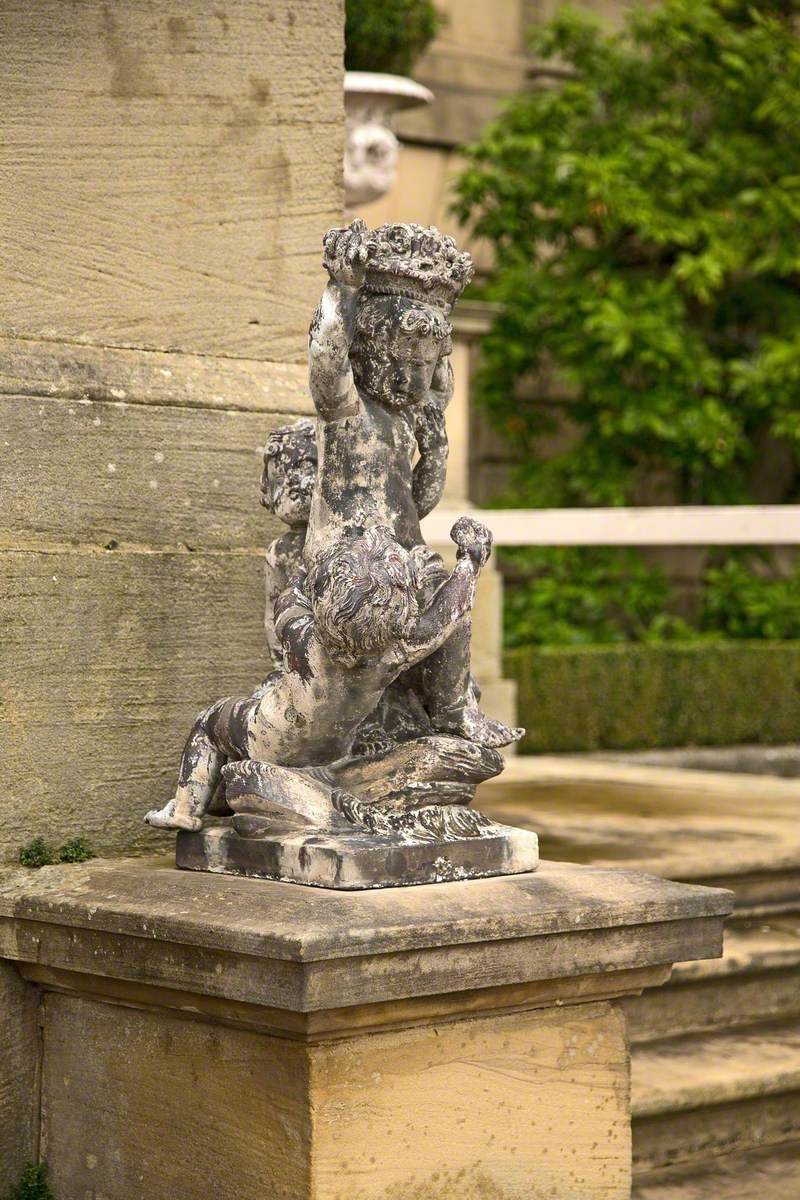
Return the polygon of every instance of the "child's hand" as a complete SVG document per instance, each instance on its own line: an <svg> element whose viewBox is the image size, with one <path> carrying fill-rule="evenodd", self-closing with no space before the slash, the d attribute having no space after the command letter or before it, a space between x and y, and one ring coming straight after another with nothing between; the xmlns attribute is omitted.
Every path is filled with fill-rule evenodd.
<svg viewBox="0 0 800 1200"><path fill-rule="evenodd" d="M430 394L435 397L438 407L443 411L451 401L454 389L454 378L452 364L448 353L441 356L434 371L430 389Z"/></svg>
<svg viewBox="0 0 800 1200"><path fill-rule="evenodd" d="M426 402L416 411L414 428L418 447L421 455L429 455L447 447L447 438L444 413L439 405L433 402Z"/></svg>
<svg viewBox="0 0 800 1200"><path fill-rule="evenodd" d="M323 265L327 270L332 281L354 289L360 287L364 281L368 256L366 241L369 232L366 224L361 218L355 218L347 228L330 230L326 235L323 242Z"/></svg>
<svg viewBox="0 0 800 1200"><path fill-rule="evenodd" d="M488 559L491 551L492 543L492 535L489 529L479 521L467 516L462 516L453 524L450 535L458 547L458 559L468 557L479 570Z"/></svg>

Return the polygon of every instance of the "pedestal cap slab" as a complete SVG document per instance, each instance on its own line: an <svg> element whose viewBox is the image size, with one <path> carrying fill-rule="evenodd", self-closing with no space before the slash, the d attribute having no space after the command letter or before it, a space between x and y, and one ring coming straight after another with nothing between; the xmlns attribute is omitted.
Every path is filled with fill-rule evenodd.
<svg viewBox="0 0 800 1200"><path fill-rule="evenodd" d="M167 859L131 859L45 868L35 873L17 873L0 885L0 956L37 966L40 971L64 971L101 980L131 983L300 1014L446 995L461 1003L481 990L560 983L562 994L581 996L581 979L597 977L591 995L602 994L603 982L622 972L639 972L680 960L717 956L721 950L722 921L733 905L730 892L673 883L637 873L544 862L535 874L376 891L341 893L283 883L175 870Z"/></svg>

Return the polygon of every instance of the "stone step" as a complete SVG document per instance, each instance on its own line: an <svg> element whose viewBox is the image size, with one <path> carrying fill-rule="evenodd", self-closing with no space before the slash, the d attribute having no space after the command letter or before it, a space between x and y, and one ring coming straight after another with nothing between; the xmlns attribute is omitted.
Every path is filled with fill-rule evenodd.
<svg viewBox="0 0 800 1200"><path fill-rule="evenodd" d="M800 1020L767 1023L718 1032L685 1035L637 1045L634 1052L632 1067L632 1098L634 1122L634 1171L638 1175L676 1164L699 1164L717 1155L741 1152L800 1139Z"/></svg>
<svg viewBox="0 0 800 1200"><path fill-rule="evenodd" d="M604 761L576 756L519 756L508 761L503 775L480 786L476 805L505 823L537 830L543 858L643 870L666 878L732 888L737 896L737 911L752 916L800 910L800 781Z"/></svg>
<svg viewBox="0 0 800 1200"><path fill-rule="evenodd" d="M625 1001L632 1041L638 1043L684 1034L729 1028L761 1022L800 1017L800 913L770 918L769 922L735 919L726 926L724 958L675 965L670 982L660 988L646 990L641 996Z"/></svg>
<svg viewBox="0 0 800 1200"><path fill-rule="evenodd" d="M668 1168L637 1179L632 1194L632 1200L796 1200L800 1195L800 1141L783 1146L770 1146L749 1152L718 1157L702 1167Z"/></svg>
<svg viewBox="0 0 800 1200"><path fill-rule="evenodd" d="M633 1043L634 1159L639 1200L800 1200L800 1187L795 1186L788 1143L800 1143L800 821L800 781L587 760L572 756L519 757L509 762L503 776L480 787L477 806L506 823L534 829L539 833L542 857L644 870L669 878L728 887L737 894L737 915L726 930L726 951L723 959L677 965L669 984L626 1002ZM736 1190L737 1174L725 1164L754 1156L750 1190ZM772 1171L757 1160L762 1146L786 1159L768 1189L760 1183Z"/></svg>

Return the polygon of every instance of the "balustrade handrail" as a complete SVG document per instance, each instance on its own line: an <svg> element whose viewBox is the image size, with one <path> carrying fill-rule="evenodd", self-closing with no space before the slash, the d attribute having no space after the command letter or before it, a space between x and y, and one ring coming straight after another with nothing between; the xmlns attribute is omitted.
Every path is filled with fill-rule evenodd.
<svg viewBox="0 0 800 1200"><path fill-rule="evenodd" d="M544 509L470 509L471 514L482 521L492 530L496 544L502 546L521 546L776 545L800 545L800 505L757 505L723 506L687 506ZM463 509L440 507L425 519L422 526L425 539L434 546L448 543L450 526Z"/></svg>

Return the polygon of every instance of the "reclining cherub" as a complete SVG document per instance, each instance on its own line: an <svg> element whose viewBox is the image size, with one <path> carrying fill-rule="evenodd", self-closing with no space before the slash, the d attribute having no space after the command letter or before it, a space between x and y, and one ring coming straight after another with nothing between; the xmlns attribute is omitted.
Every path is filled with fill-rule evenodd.
<svg viewBox="0 0 800 1200"><path fill-rule="evenodd" d="M456 566L420 612L421 579L426 564L417 549L405 550L386 527L374 526L355 539L343 539L319 556L306 576L301 574L276 605L276 628L283 650L283 666L269 675L251 696L223 698L199 715L183 751L176 794L163 808L150 811L144 819L154 827L199 830L227 762L251 758L291 768L330 763L349 753L355 731L366 716L373 711L387 687L407 668L425 659L439 648L470 615L478 575L491 550L491 535L483 524L464 516L455 523L450 534L458 549Z"/></svg>

